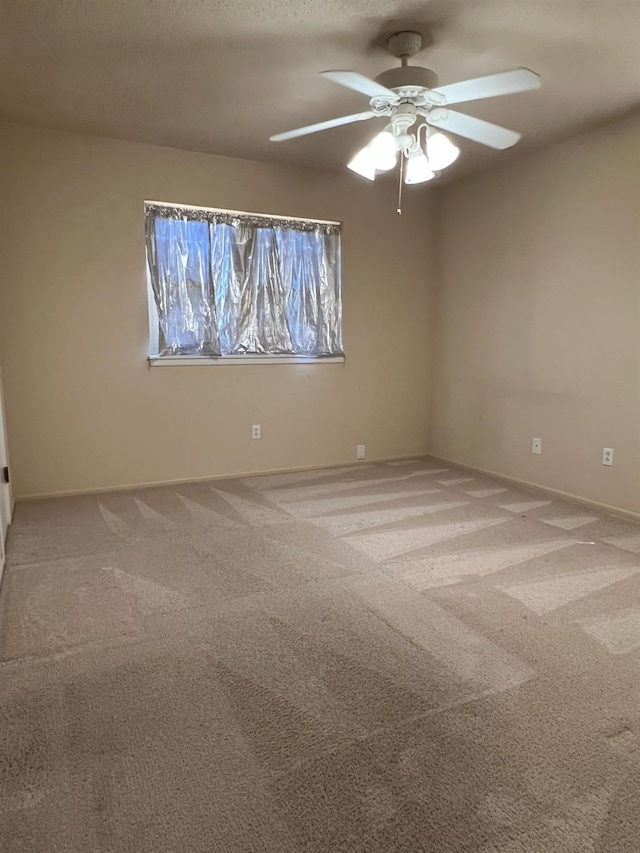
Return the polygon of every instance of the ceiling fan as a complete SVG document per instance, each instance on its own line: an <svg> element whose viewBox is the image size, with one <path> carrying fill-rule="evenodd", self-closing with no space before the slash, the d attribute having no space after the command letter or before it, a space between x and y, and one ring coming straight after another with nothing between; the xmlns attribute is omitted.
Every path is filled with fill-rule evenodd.
<svg viewBox="0 0 640 853"><path fill-rule="evenodd" d="M537 89L540 85L540 77L529 69L520 68L439 87L437 75L428 68L408 65L408 59L422 49L422 35L411 30L393 34L387 42L390 53L401 60L401 66L387 70L373 79L352 71L325 71L321 75L334 82L370 97L369 110L337 118L271 136L270 141L280 142L347 124L379 117L388 118L387 126L355 155L348 165L351 170L370 180L374 180L377 173L394 168L400 153L400 183L414 184L428 181L457 158L459 150L441 130L499 150L514 146L522 136L518 132L448 109L450 105Z"/></svg>

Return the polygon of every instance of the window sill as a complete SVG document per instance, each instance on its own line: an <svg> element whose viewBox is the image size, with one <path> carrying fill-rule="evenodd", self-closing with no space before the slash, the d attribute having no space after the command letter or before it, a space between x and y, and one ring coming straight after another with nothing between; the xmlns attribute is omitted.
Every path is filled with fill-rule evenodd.
<svg viewBox="0 0 640 853"><path fill-rule="evenodd" d="M342 364L346 361L344 356L320 357L285 355L258 355L211 357L185 356L160 356L154 355L147 358L151 367L199 366L218 366L296 364Z"/></svg>

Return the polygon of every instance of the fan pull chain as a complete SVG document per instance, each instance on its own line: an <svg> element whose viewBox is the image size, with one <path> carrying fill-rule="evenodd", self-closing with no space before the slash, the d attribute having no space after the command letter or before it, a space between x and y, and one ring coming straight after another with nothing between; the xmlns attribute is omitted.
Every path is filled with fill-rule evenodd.
<svg viewBox="0 0 640 853"><path fill-rule="evenodd" d="M402 191L403 187L404 167L404 163L405 159L403 153L401 153L399 175L398 200L397 214L400 215L402 214Z"/></svg>

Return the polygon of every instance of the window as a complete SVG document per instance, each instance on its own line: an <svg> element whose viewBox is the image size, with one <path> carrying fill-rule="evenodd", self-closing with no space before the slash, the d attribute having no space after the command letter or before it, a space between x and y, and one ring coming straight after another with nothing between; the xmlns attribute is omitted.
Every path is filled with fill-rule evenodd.
<svg viewBox="0 0 640 853"><path fill-rule="evenodd" d="M148 202L145 206L146 245L149 274L152 324L152 356L165 357L186 356L219 359L248 356L283 356L315 358L343 356L342 335L340 224L166 205Z"/></svg>

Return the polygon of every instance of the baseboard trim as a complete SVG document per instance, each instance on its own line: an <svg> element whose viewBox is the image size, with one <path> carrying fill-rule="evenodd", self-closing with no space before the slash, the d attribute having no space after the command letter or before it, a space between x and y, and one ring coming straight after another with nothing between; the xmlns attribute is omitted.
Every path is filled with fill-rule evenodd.
<svg viewBox="0 0 640 853"><path fill-rule="evenodd" d="M492 477L496 479L526 487L544 494L553 495L571 500L581 504L602 510L615 515L619 515L640 521L640 513L593 500L573 493L549 487L519 478L510 476L487 469L441 456L430 454L429 458Z"/></svg>
<svg viewBox="0 0 640 853"><path fill-rule="evenodd" d="M384 457L369 458L355 462L351 459L347 461L338 461L328 464L286 468L278 468L262 470L253 470L237 473L216 474L193 478L185 478L82 489L23 495L14 498L16 503L62 497L68 497L115 492L221 480L231 480L276 474L301 473L307 471L326 470L338 467L364 467L370 464L411 459L424 459L427 455L425 451L412 454L407 454Z"/></svg>

